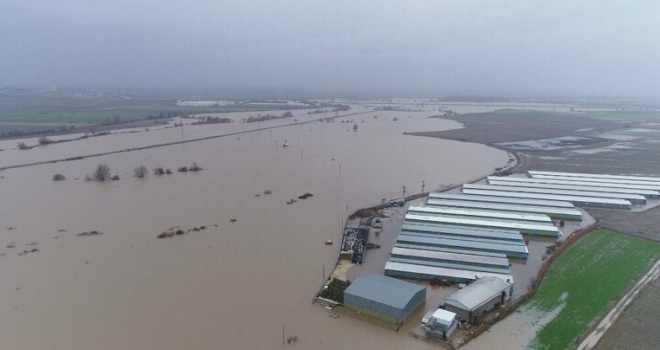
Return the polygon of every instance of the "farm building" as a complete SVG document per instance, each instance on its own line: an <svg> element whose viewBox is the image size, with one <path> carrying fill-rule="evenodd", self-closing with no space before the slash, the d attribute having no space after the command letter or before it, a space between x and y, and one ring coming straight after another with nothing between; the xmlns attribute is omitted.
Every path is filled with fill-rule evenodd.
<svg viewBox="0 0 660 350"><path fill-rule="evenodd" d="M456 314L452 312L440 308L438 309L429 311L423 318L421 323L423 328L428 336L437 337L437 338L446 339L451 336L451 335L456 328L458 323Z"/></svg>
<svg viewBox="0 0 660 350"><path fill-rule="evenodd" d="M597 179L620 180L641 181L650 182L654 182L660 184L660 178L656 177L646 177L636 176L618 175L598 174L576 173L558 172L536 171L528 171L529 175L533 177L537 175L549 176L564 177L569 177L588 178Z"/></svg>
<svg viewBox="0 0 660 350"><path fill-rule="evenodd" d="M438 246L420 245L416 244L396 243L395 247L423 250L452 253L459 254L466 254L480 256L502 257L506 258L506 254L500 253L490 252L471 250L467 251L463 249L457 248Z"/></svg>
<svg viewBox="0 0 660 350"><path fill-rule="evenodd" d="M588 207L620 209L632 209L632 203L627 200L603 198L586 197L571 195L560 195L538 194L502 191L494 191L471 189L462 188L463 194L499 197L529 199L539 198L544 200L553 201L551 200L572 202L574 205Z"/></svg>
<svg viewBox="0 0 660 350"><path fill-rule="evenodd" d="M535 206L544 206L566 208L573 209L576 207L569 201L547 200L543 200L524 198L516 198L496 197L481 195L455 194L433 193L429 193L429 199L456 200L461 201L471 201L492 203L512 205Z"/></svg>
<svg viewBox="0 0 660 350"><path fill-rule="evenodd" d="M483 219L474 219L433 215L422 215L411 213L405 215L405 222L410 223L439 224L457 225L467 227L472 227L498 229L511 229L519 231L521 234L559 237L559 230L552 224L527 223L507 221L499 221Z"/></svg>
<svg viewBox="0 0 660 350"><path fill-rule="evenodd" d="M498 277L483 277L478 279L466 287L455 292L445 298L443 309L456 313L459 319L472 323L483 317L485 313L497 307L507 300L512 294L513 285Z"/></svg>
<svg viewBox="0 0 660 350"><path fill-rule="evenodd" d="M500 181L524 183L546 184L557 185L574 185L583 186L589 188L593 187L600 188L604 187L609 188L629 189L642 190L660 191L660 185L645 184L641 185L612 182L601 182L585 181L580 178L540 178L536 177L532 178L524 177L512 177L514 176L504 177L488 176L486 180L490 183L492 181Z"/></svg>
<svg viewBox="0 0 660 350"><path fill-rule="evenodd" d="M344 292L344 306L355 311L365 314L396 324L403 324L410 314L426 301L426 287L384 276L375 274L369 274L357 278Z"/></svg>
<svg viewBox="0 0 660 350"><path fill-rule="evenodd" d="M519 244L524 244L524 239L518 231L514 230L504 230L486 229L466 227L451 225L429 225L409 223L403 223L400 233L415 233L434 234L441 238L458 239L477 239L499 241L510 241Z"/></svg>
<svg viewBox="0 0 660 350"><path fill-rule="evenodd" d="M534 188L514 186L477 185L473 184L464 184L462 189L470 189L492 191L499 191L518 192L536 194L585 197L597 198L616 199L628 200L633 204L637 204L642 205L646 204L646 198L643 196L635 194L623 194L607 192L586 192L582 191L578 192L574 190L563 190L539 188Z"/></svg>
<svg viewBox="0 0 660 350"><path fill-rule="evenodd" d="M427 201L427 205L435 207L450 207L455 208L478 209L494 211L500 211L517 213L540 214L544 214L553 219L558 220L582 221L582 214L579 210L575 209L552 207L515 205L484 202L451 200L446 200L430 198Z"/></svg>
<svg viewBox="0 0 660 350"><path fill-rule="evenodd" d="M474 209L452 208L444 208L417 206L409 206L408 212L434 215L435 214L450 216L485 219L529 222L534 223L553 223L549 216L542 214L526 214L507 212L490 211Z"/></svg>
<svg viewBox="0 0 660 350"><path fill-rule="evenodd" d="M504 254L508 257L514 258L527 259L529 252L525 245L518 245L471 241L440 238L436 238L428 235L417 234L417 235L403 233L398 235L396 246L403 244L410 246L424 246L448 249L451 249L452 251L466 254L472 254L472 252L483 252ZM416 249L426 249L418 247Z"/></svg>
<svg viewBox="0 0 660 350"><path fill-rule="evenodd" d="M581 194L582 192L599 193L643 196L647 198L654 199L660 198L660 193L656 190L626 189L618 188L596 187L589 187L582 183L577 183L573 185L564 185L532 183L522 182L512 182L504 180L489 180L489 184L493 186L504 187L504 186L522 188L544 189L579 192L576 194Z"/></svg>
<svg viewBox="0 0 660 350"><path fill-rule="evenodd" d="M392 250L391 257L408 258L413 260L426 261L449 262L459 263L463 265L479 267L487 267L503 269L509 269L509 260L505 257L492 257L444 252L440 252L416 249L404 248L395 246Z"/></svg>
<svg viewBox="0 0 660 350"><path fill-rule="evenodd" d="M467 283L483 277L495 277L513 282L513 277L510 275L485 272L454 269L420 265L415 264L403 263L388 261L385 265L385 275L394 277L429 281L433 279L447 280L453 283Z"/></svg>

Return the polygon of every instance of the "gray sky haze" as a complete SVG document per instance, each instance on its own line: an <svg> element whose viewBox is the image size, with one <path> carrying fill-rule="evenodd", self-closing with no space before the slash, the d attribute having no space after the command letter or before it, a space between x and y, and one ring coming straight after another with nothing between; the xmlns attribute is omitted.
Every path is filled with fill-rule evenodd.
<svg viewBox="0 0 660 350"><path fill-rule="evenodd" d="M258 87L450 92L494 92L534 94L576 94L660 97L660 1L325 1L303 0L259 1L186 1L2 0L0 4L0 85L19 84L137 87L205 88Z"/></svg>

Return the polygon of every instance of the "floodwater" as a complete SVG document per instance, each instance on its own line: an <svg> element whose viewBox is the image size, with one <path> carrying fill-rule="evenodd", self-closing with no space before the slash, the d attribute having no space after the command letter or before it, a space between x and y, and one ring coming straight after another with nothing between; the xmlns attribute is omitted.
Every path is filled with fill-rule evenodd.
<svg viewBox="0 0 660 350"><path fill-rule="evenodd" d="M433 347L406 335L405 327L399 333L348 317L330 318L326 310L310 302L335 262L339 246L324 246L325 239L340 240L344 218L355 209L379 203L382 198L401 197L403 185L407 194L420 192L423 180L427 190L485 175L508 162L507 153L483 145L403 135L405 131L433 131L460 127L456 122L426 118L430 112L376 112L343 118L331 123L310 123L158 148L0 171L0 277L1 349L283 349L282 336L298 336L297 347L305 349L368 348L391 349ZM10 150L0 152L0 166L70 157L286 124L290 119L264 122L193 126L105 136L22 151ZM82 179L100 163L106 163L122 180L108 183L87 182ZM143 164L151 169L159 165L173 170L175 174L133 179L132 168ZM186 230L204 225L207 229L162 240L155 237L172 226ZM178 173L175 168L196 163L205 169L199 173ZM309 191L315 195L287 206L287 201ZM98 236L78 237L77 233L94 230L104 233ZM297 116L299 122L333 115ZM55 182L50 179L56 172L67 176L65 181ZM360 112L359 106L347 113ZM291 146L282 148L284 139ZM356 124L340 123L352 119Z"/></svg>

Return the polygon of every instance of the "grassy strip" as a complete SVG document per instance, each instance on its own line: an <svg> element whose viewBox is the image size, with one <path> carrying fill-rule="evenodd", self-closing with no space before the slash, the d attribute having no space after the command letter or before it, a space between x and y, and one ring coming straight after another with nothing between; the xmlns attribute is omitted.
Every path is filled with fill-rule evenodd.
<svg viewBox="0 0 660 350"><path fill-rule="evenodd" d="M549 349L564 349L576 346L576 342L588 329L591 323L597 320L626 290L638 278L647 271L653 259L660 257L660 243L648 241L602 229L589 234L560 255L550 268L547 275L535 296L528 305L533 309L549 312L565 303L565 306L554 319L541 330L532 344L532 348ZM568 294L564 301L560 300L564 293Z"/></svg>

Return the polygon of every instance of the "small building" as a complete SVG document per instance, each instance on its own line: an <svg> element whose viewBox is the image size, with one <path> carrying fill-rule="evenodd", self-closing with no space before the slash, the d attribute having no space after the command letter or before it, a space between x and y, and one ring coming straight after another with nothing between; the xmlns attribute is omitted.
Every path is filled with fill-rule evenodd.
<svg viewBox="0 0 660 350"><path fill-rule="evenodd" d="M377 274L369 274L357 278L344 292L344 306L349 309L389 322L400 325L404 323L411 313L426 301L426 287Z"/></svg>
<svg viewBox="0 0 660 350"><path fill-rule="evenodd" d="M445 339L449 338L453 332L457 327L457 316L455 313L439 308L440 309L430 311L425 315L421 322L422 327L426 332L428 336Z"/></svg>
<svg viewBox="0 0 660 350"><path fill-rule="evenodd" d="M478 279L466 287L455 292L445 298L443 309L456 313L458 317L458 319L472 323L482 318L484 314L505 302L511 296L513 285L497 277L483 277Z"/></svg>

